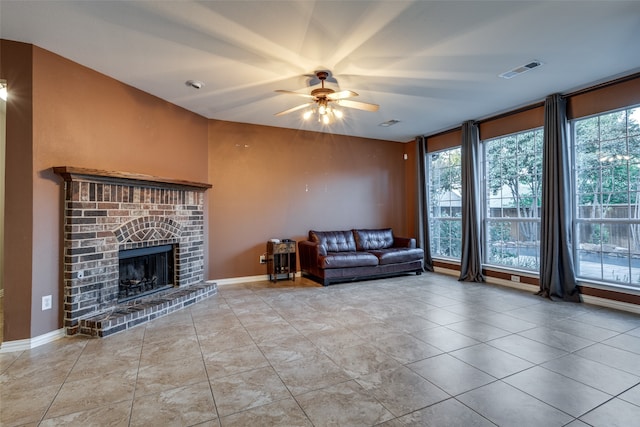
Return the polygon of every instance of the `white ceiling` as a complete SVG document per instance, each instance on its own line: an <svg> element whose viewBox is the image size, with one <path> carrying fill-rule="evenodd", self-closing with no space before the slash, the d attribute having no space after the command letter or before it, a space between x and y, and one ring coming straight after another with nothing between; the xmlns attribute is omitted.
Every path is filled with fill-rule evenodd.
<svg viewBox="0 0 640 427"><path fill-rule="evenodd" d="M405 142L415 137L452 128L469 119L480 119L536 102L555 92L565 92L640 71L640 1L363 1L300 0L296 1L26 1L0 0L0 37L34 44L208 118L288 128L312 130ZM278 89L309 92L310 73L330 69L341 90L350 89L361 95L353 100L380 104L378 113L348 109L344 121L327 126L302 120L300 111L276 118L274 114L304 102L303 98L274 92ZM497 75L536 59L545 64L508 81ZM198 91L184 84L188 79L202 80L206 85ZM393 118L400 123L386 128L377 125Z"/></svg>

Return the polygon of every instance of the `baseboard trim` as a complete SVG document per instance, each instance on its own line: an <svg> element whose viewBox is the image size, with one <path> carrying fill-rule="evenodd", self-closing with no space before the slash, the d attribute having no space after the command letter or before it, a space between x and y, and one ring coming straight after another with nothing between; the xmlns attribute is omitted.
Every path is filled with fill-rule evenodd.
<svg viewBox="0 0 640 427"><path fill-rule="evenodd" d="M514 282L509 280L492 277L486 277L486 283L496 284L502 286L530 292L535 293L539 290L539 286L525 283L523 282Z"/></svg>
<svg viewBox="0 0 640 427"><path fill-rule="evenodd" d="M640 305L624 302L582 294L581 293L581 297L584 303L599 306L618 310L622 311L631 312L635 314L640 314Z"/></svg>
<svg viewBox="0 0 640 427"><path fill-rule="evenodd" d="M604 298L588 295L581 293L580 296L583 303L633 313L640 314L640 305ZM519 283L501 279L492 278L488 278L487 282L535 293L539 290L539 286L523 283Z"/></svg>
<svg viewBox="0 0 640 427"><path fill-rule="evenodd" d="M221 279L214 279L206 282L208 283L213 282L217 283L219 287L226 285L242 283L251 283L256 282L269 281L269 275L258 275L256 276L251 276L237 277ZM298 278L301 277L301 272L297 272L294 277Z"/></svg>
<svg viewBox="0 0 640 427"><path fill-rule="evenodd" d="M435 266L434 267L434 272L451 276L455 276L459 277L461 271L457 270L443 267Z"/></svg>
<svg viewBox="0 0 640 427"><path fill-rule="evenodd" d="M54 341L66 336L64 329L59 329L39 336L27 339L10 341L4 342L0 344L0 353L5 353L29 350Z"/></svg>
<svg viewBox="0 0 640 427"><path fill-rule="evenodd" d="M220 279L215 279L210 281L206 281L206 283L214 282L218 284L219 287L222 286L241 283L249 283L269 280L267 275L260 275L258 276L252 276L236 277Z"/></svg>

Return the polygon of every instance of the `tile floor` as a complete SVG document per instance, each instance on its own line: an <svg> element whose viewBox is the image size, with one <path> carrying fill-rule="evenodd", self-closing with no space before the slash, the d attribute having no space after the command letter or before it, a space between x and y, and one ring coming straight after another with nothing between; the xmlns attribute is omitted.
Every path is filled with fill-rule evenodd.
<svg viewBox="0 0 640 427"><path fill-rule="evenodd" d="M0 354L0 425L56 426L374 426L636 426L640 417L640 316L587 305L551 302L526 292L497 286L456 282L455 278L437 274L422 275L322 287L304 279L274 285L268 282L220 286L218 294L185 310L104 339L65 338L29 351Z"/></svg>

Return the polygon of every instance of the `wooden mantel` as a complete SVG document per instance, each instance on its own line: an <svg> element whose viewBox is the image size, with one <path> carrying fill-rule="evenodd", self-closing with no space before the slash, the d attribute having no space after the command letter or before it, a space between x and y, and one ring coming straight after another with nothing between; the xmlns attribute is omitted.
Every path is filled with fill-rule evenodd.
<svg viewBox="0 0 640 427"><path fill-rule="evenodd" d="M134 182L140 185L151 186L155 187L160 186L205 191L210 188L212 188L212 184L181 180L148 175L117 171L109 171L68 166L60 166L52 168L54 172L68 182L90 178L104 181L122 183L130 183Z"/></svg>

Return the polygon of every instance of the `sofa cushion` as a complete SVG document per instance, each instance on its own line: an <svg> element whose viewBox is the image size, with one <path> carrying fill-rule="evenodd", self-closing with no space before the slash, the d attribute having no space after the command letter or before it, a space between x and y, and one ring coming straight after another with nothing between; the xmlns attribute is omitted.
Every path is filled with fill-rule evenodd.
<svg viewBox="0 0 640 427"><path fill-rule="evenodd" d="M356 267L371 266L377 266L379 263L378 258L373 254L366 252L333 252L328 254L325 256L319 256L318 263L320 268L325 269Z"/></svg>
<svg viewBox="0 0 640 427"><path fill-rule="evenodd" d="M327 252L356 252L356 245L352 231L348 230L344 231L319 231L311 230L309 233L309 240L324 246Z"/></svg>
<svg viewBox="0 0 640 427"><path fill-rule="evenodd" d="M352 231L355 236L356 247L358 251L366 251L390 248L394 245L394 240L393 233L391 228L385 229L357 229Z"/></svg>
<svg viewBox="0 0 640 427"><path fill-rule="evenodd" d="M409 262L423 259L424 255L423 249L419 248L389 248L387 249L368 251L379 259L379 264L382 265Z"/></svg>

